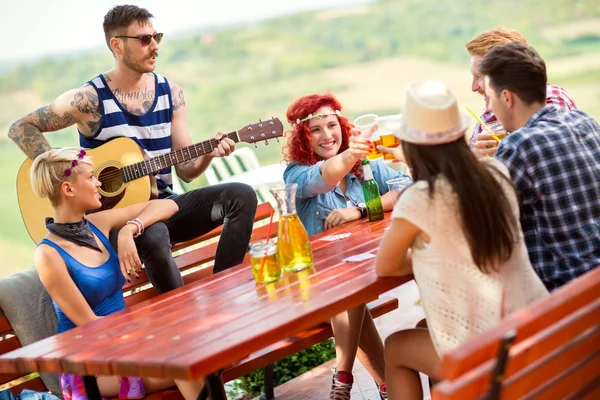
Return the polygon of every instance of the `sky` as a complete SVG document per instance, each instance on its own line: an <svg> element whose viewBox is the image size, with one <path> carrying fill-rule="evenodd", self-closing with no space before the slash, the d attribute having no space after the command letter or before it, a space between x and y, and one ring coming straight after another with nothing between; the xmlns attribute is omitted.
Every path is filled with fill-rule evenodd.
<svg viewBox="0 0 600 400"><path fill-rule="evenodd" d="M62 54L82 49L93 49L104 45L102 25L103 17L110 8L119 3L113 0L5 0L0 11L0 63L24 60L51 54ZM154 25L157 30L169 34L175 34L196 28L242 22L249 22L302 10L325 8L363 3L367 0L138 0L123 3L135 4L148 9L155 16Z"/></svg>

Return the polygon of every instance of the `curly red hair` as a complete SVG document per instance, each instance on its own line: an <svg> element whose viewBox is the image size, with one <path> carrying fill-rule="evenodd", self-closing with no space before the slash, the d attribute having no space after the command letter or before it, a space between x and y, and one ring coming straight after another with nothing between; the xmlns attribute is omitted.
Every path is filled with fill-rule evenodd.
<svg viewBox="0 0 600 400"><path fill-rule="evenodd" d="M337 110L342 111L342 107L339 101L331 94L312 94L306 96L300 97L291 104L286 113L287 120L292 126L292 130L286 132L287 142L283 149L283 154L285 162L290 162L294 161L304 165L312 165L324 159L313 151L311 144L312 137L310 131L308 121L303 122L296 124L297 119L302 119L315 112L322 107L330 107L333 111ZM340 124L342 136L342 142L338 154L348 149L351 130L354 127L345 116L337 115L338 120ZM362 180L362 175L359 161L350 171Z"/></svg>

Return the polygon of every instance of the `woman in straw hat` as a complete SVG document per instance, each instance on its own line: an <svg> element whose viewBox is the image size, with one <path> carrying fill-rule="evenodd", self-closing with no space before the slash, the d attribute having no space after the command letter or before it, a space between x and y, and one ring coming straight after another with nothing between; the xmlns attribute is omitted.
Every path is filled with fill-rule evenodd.
<svg viewBox="0 0 600 400"><path fill-rule="evenodd" d="M58 334L124 309L125 305L122 290L125 280L130 281L132 276L138 277L141 267L134 240L147 226L170 217L179 209L173 200L155 200L118 209L108 210L86 215L86 211L97 209L102 206L99 190L101 184L95 177L91 159L84 150L72 148L47 150L35 159L31 168L31 180L34 192L40 197L49 199L54 209L54 217L47 220L48 233L36 249L34 255L35 265L44 286L52 298L58 319ZM190 382L151 378L100 376L97 380L102 397L143 398L146 392L153 392L176 384L186 400L196 399L203 385L201 381ZM82 400L87 399L81 376L61 373L60 381L64 399ZM119 255L113 250L107 237L110 230L119 230L118 243Z"/></svg>
<svg viewBox="0 0 600 400"><path fill-rule="evenodd" d="M366 211L361 183L360 160L365 157L371 145L367 140L351 133L352 125L341 113L342 106L333 95L312 94L298 98L288 108L286 116L292 127L284 153L286 161L290 162L284 173L285 183L298 183L297 202L298 214L310 236L338 225L365 217ZM370 314L363 305L332 318L332 324L336 345L337 370L332 380L330 399L349 400L353 381L352 368L358 350L358 357L379 386L381 395L385 398L383 345ZM383 211L392 211L392 194L388 192L386 181L403 175L377 161L371 163L374 176L382 193Z"/></svg>
<svg viewBox="0 0 600 400"><path fill-rule="evenodd" d="M520 226L517 196L505 166L491 158L478 158L470 151L464 135L468 125L465 117L459 112L455 96L443 83L432 81L413 83L407 91L402 116L403 127L397 135L401 141L401 149L380 149L408 162L415 183L403 192L395 205L391 227L382 240L376 261L376 273L381 276L395 276L413 274L420 290L428 327L399 331L387 338L385 345L387 390L391 399L422 399L422 390L418 372L423 372L435 380L440 357L469 338L493 326L506 315L547 294L547 290L531 266Z"/></svg>

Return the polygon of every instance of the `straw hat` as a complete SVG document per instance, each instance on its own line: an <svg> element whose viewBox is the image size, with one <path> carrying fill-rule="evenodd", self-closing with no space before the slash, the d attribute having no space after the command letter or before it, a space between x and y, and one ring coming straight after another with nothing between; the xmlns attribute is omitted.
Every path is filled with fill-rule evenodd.
<svg viewBox="0 0 600 400"><path fill-rule="evenodd" d="M443 82L428 80L412 83L407 90L401 120L401 128L394 132L399 139L410 143L425 145L434 145L452 142L463 136L468 127L468 116L460 112L454 95Z"/></svg>

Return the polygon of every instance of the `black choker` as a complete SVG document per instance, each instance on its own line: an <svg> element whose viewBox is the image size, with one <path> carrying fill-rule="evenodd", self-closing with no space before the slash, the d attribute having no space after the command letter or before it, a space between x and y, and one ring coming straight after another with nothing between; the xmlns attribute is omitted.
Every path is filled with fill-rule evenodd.
<svg viewBox="0 0 600 400"><path fill-rule="evenodd" d="M53 218L47 217L46 220L46 226L49 232L66 240L68 240L82 246L86 246L96 250L101 251L86 219L84 217L81 221L73 223L55 223Z"/></svg>

